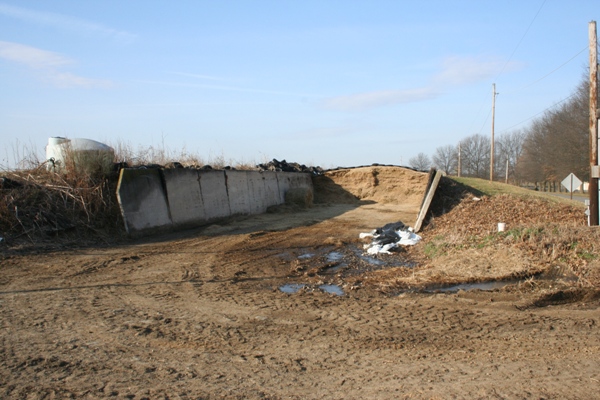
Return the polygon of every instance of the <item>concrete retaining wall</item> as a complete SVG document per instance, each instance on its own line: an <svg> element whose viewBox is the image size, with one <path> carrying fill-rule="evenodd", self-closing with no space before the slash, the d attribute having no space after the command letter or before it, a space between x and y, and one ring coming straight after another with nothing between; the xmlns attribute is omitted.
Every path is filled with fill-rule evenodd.
<svg viewBox="0 0 600 400"><path fill-rule="evenodd" d="M120 176L117 194L126 229L130 235L137 236L159 232L199 226L237 214L258 214L266 212L268 207L285 203L285 194L291 189L300 189L313 190L311 174L302 173L245 171L229 170L221 171L185 169L122 169Z"/></svg>

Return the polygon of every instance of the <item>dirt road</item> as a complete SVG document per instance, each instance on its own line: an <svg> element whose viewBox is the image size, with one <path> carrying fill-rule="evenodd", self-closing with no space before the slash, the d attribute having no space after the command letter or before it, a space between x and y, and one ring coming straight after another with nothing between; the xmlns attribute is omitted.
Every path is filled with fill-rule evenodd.
<svg viewBox="0 0 600 400"><path fill-rule="evenodd" d="M416 273L421 262L411 250L371 259L361 257L359 233L414 214L414 204L379 201L321 204L304 211L274 213L240 219L196 230L108 247L86 247L53 252L26 253L4 252L1 260L0 291L0 397L31 399L95 398L163 399L244 398L300 399L473 398L600 398L600 361L599 300L596 290L548 290L548 286L565 284L556 281L514 284L490 292L424 293L382 291L382 285L369 284L368 276L395 266L398 275ZM286 284L305 284L298 292L289 294L279 289ZM341 295L318 289L323 284L339 285ZM423 243L431 239L425 231Z"/></svg>

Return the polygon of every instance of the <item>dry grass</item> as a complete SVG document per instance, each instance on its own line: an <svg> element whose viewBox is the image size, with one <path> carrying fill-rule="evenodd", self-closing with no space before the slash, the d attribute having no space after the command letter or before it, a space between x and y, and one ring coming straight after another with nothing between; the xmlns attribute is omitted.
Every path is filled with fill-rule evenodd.
<svg viewBox="0 0 600 400"><path fill-rule="evenodd" d="M451 179L461 184L477 190L480 194L488 196L494 196L502 194L516 196L528 199L544 199L552 202L556 202L582 206L582 203L577 201L559 197L552 194L528 189L500 182L486 180L478 178L451 177ZM575 194L575 196L582 196L579 194Z"/></svg>
<svg viewBox="0 0 600 400"><path fill-rule="evenodd" d="M217 155L210 155L206 158L192 152L184 147L180 149L175 150L165 145L163 139L163 143L159 145L139 146L134 149L131 144L121 141L111 146L115 151L115 162L124 163L131 167L146 165L152 165L167 166L176 163L180 164L184 167L201 167L205 165L209 165L215 169L222 169L226 167L231 167L242 170L255 169L256 163L251 161L238 161L226 158L223 154Z"/></svg>
<svg viewBox="0 0 600 400"><path fill-rule="evenodd" d="M33 170L9 172L4 174L16 187L0 190L0 230L5 241L14 245L27 241L35 243L53 242L58 235L63 239L82 242L87 238L108 240L109 236L119 235L122 229L122 223L115 194L116 178L80 176L48 171L42 166Z"/></svg>

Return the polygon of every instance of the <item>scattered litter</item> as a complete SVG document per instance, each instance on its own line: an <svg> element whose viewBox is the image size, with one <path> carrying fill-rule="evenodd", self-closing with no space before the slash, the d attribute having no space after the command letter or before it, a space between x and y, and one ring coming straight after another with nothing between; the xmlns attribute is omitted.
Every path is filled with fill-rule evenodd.
<svg viewBox="0 0 600 400"><path fill-rule="evenodd" d="M420 236L414 233L412 228L407 226L401 222L387 224L368 233L362 233L358 236L362 239L370 237L374 238L370 244L363 245L366 252L371 255L383 253L386 254L391 254L390 250L400 246L415 245L421 240Z"/></svg>
<svg viewBox="0 0 600 400"><path fill-rule="evenodd" d="M478 202L476 201L481 201L481 198L475 197L474 196L472 200Z"/></svg>

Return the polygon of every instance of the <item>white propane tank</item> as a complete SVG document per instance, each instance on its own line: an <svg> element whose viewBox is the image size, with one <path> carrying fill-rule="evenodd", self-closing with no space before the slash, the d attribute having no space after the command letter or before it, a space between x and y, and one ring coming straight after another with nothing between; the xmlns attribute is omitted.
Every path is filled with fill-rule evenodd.
<svg viewBox="0 0 600 400"><path fill-rule="evenodd" d="M82 172L90 174L100 173L104 174L108 173L112 169L114 157L114 151L111 147L99 142L92 140L79 138L69 139L61 137L50 137L46 149L46 154L47 166L49 170L66 172L70 166L76 172Z"/></svg>

